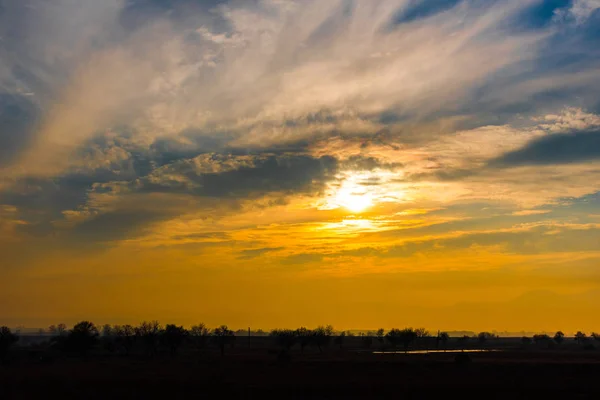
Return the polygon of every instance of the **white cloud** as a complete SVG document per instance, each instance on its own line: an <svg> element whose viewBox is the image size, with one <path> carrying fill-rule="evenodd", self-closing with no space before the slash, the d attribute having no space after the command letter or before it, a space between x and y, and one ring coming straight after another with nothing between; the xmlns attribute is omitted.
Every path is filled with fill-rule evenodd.
<svg viewBox="0 0 600 400"><path fill-rule="evenodd" d="M557 18L562 19L572 19L577 24L582 24L586 22L593 12L600 8L600 0L574 0L569 8L560 10L556 14Z"/></svg>
<svg viewBox="0 0 600 400"><path fill-rule="evenodd" d="M533 119L541 123L539 127L550 133L564 133L573 130L595 129L600 128L600 116L585 111L580 108L570 107L564 110L559 114L550 114L546 115L542 118Z"/></svg>
<svg viewBox="0 0 600 400"><path fill-rule="evenodd" d="M505 18L526 7L531 1L513 1L480 8L464 3L441 14L390 29L389 24L396 12L409 2L396 0L358 1L350 14L342 12L344 1L302 1L263 1L254 6L246 4L225 6L214 11L229 22L231 31L216 31L206 23L207 15L192 8L189 13L198 13L198 25L178 24L161 17L131 33L122 33L116 1L102 9L102 26L91 20L89 29L82 28L99 5L83 5L67 8L42 8L36 12L51 15L53 23L74 14L78 23L72 26L51 25L59 32L46 38L32 26L41 47L47 43L65 59L66 70L74 72L53 98L34 144L8 174L52 175L69 168L72 151L101 129L120 124L132 125L139 134L151 137L177 134L185 129L217 126L237 132L239 142L270 142L276 133L267 127L325 109L338 113L370 114L392 109L419 117L459 108L470 101L469 93L500 69L531 57L531 52L547 33L522 33L506 35L503 29ZM63 38L77 36L78 29L86 32L76 44ZM54 15L59 11L66 11L61 18ZM282 135L287 138L296 133L292 131ZM116 36L111 40L104 37L110 33ZM102 46L94 45L100 37Z"/></svg>

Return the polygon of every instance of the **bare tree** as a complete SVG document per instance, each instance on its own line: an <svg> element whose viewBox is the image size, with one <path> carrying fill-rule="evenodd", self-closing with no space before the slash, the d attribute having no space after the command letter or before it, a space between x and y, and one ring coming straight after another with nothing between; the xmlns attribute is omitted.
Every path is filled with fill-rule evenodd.
<svg viewBox="0 0 600 400"><path fill-rule="evenodd" d="M312 342L318 349L321 354L322 352L322 348L327 345L328 345L330 341L333 334L333 326L328 325L326 326L319 326L312 331Z"/></svg>
<svg viewBox="0 0 600 400"><path fill-rule="evenodd" d="M109 337L113 336L113 328L110 324L106 324L102 326L101 333L102 331L102 336L107 337Z"/></svg>
<svg viewBox="0 0 600 400"><path fill-rule="evenodd" d="M429 336L430 335L429 331L424 328L417 328L413 330L417 338L424 338Z"/></svg>
<svg viewBox="0 0 600 400"><path fill-rule="evenodd" d="M446 332L441 332L439 335L439 339L442 343L444 350L446 350L448 341L449 341L449 334Z"/></svg>
<svg viewBox="0 0 600 400"><path fill-rule="evenodd" d="M383 328L381 328L377 330L375 336L376 334L377 339L379 342L381 347L383 348L384 345L385 331Z"/></svg>
<svg viewBox="0 0 600 400"><path fill-rule="evenodd" d="M393 347L395 347L400 344L402 344L405 352L407 352L410 346L417 338L417 334L414 329L410 328L401 329L393 329L388 332L385 337L390 342Z"/></svg>
<svg viewBox="0 0 600 400"><path fill-rule="evenodd" d="M235 336L233 331L228 329L227 325L223 325L213 330L213 337L220 349L222 357L225 351L225 346L234 342L235 340Z"/></svg>
<svg viewBox="0 0 600 400"><path fill-rule="evenodd" d="M62 336L66 335L67 331L67 329L66 325L61 323L62 324L54 325L50 325L48 328L48 332L53 336Z"/></svg>
<svg viewBox="0 0 600 400"><path fill-rule="evenodd" d="M484 346L489 340L497 338L495 337L497 336L489 332L480 332L477 337L477 339L480 345L483 346Z"/></svg>
<svg viewBox="0 0 600 400"><path fill-rule="evenodd" d="M172 356L176 355L179 348L183 343L188 335L188 331L182 326L178 326L173 324L167 324L165 328L161 333L161 338L166 346L168 347Z"/></svg>
<svg viewBox="0 0 600 400"><path fill-rule="evenodd" d="M149 321L151 322L144 321L137 327L135 329L136 336L143 341L146 352L147 355L152 356L157 353L159 336L162 330L160 323L157 321Z"/></svg>
<svg viewBox="0 0 600 400"><path fill-rule="evenodd" d="M211 333L210 329L208 329L204 323L200 323L200 324L192 326L189 332L189 334L195 346L198 350L205 347L209 337Z"/></svg>
<svg viewBox="0 0 600 400"><path fill-rule="evenodd" d="M312 333L310 330L304 327L299 327L301 328L296 329L295 334L296 337L301 349L301 353L303 354L305 347L311 343L311 339Z"/></svg>
<svg viewBox="0 0 600 400"><path fill-rule="evenodd" d="M463 335L462 337L459 337L457 341L460 346L461 350L465 351L464 350L466 347L470 339L471 338L467 335Z"/></svg>
<svg viewBox="0 0 600 400"><path fill-rule="evenodd" d="M416 335L415 343L417 343L421 342L428 337L429 337L430 333L427 329L423 328L415 328L414 331Z"/></svg>
<svg viewBox="0 0 600 400"><path fill-rule="evenodd" d="M114 327L109 324L104 324L101 329L101 341L103 348L107 351L111 352L111 353L115 351L115 332Z"/></svg>
<svg viewBox="0 0 600 400"><path fill-rule="evenodd" d="M125 355L129 355L133 346L135 340L135 336L136 332L134 327L130 325L124 325L122 326L116 325L113 330L116 337L116 343L125 351Z"/></svg>

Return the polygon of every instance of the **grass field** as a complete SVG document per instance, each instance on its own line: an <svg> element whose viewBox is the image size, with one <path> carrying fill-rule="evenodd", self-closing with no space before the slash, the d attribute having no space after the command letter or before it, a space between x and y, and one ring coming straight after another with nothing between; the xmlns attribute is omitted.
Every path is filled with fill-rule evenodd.
<svg viewBox="0 0 600 400"><path fill-rule="evenodd" d="M470 354L471 363L457 364L453 353L417 354L377 354L329 348L323 355L313 352L306 354L293 353L289 359L282 360L275 352L264 349L249 349L237 346L222 357L215 351L196 353L188 352L172 357L164 353L152 358L137 356L128 357L93 355L85 359L62 357L42 361L22 354L0 369L0 399L58 398L99 399L126 398L205 398L217 396L224 398L424 398L490 398L494 399L533 398L591 399L600 398L600 357L597 351L537 351L515 350Z"/></svg>

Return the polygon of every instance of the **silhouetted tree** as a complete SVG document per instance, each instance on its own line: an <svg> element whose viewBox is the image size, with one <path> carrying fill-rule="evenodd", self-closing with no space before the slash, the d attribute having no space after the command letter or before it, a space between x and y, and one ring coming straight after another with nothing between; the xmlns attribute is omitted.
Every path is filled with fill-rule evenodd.
<svg viewBox="0 0 600 400"><path fill-rule="evenodd" d="M444 350L446 350L448 341L449 341L449 334L446 332L441 332L439 335L439 339L442 343Z"/></svg>
<svg viewBox="0 0 600 400"><path fill-rule="evenodd" d="M533 336L533 340L535 344L539 345L540 344L547 344L549 345L551 341L551 338L546 334L537 334Z"/></svg>
<svg viewBox="0 0 600 400"><path fill-rule="evenodd" d="M330 341L333 334L333 328L330 324L326 326L319 326L312 331L312 342L318 349L321 354L322 352L322 348L327 345L328 345Z"/></svg>
<svg viewBox="0 0 600 400"><path fill-rule="evenodd" d="M464 335L461 337L459 337L457 341L461 348L461 350L464 350L466 348L468 341L469 343L470 338L468 335Z"/></svg>
<svg viewBox="0 0 600 400"><path fill-rule="evenodd" d="M113 336L113 328L110 324L107 324L103 325L101 330L102 334L102 336L106 337L110 337Z"/></svg>
<svg viewBox="0 0 600 400"><path fill-rule="evenodd" d="M417 328L413 330L417 338L425 338L429 336L430 335L429 331L424 328Z"/></svg>
<svg viewBox="0 0 600 400"><path fill-rule="evenodd" d="M157 321L149 321L151 322L143 321L139 326L135 328L135 333L138 338L143 342L145 349L147 355L152 356L157 353L159 337L162 329L160 323Z"/></svg>
<svg viewBox="0 0 600 400"><path fill-rule="evenodd" d="M295 343L297 338L294 330L288 329L275 329L270 332L270 336L274 339L276 344L281 347L282 350L288 351L292 348Z"/></svg>
<svg viewBox="0 0 600 400"><path fill-rule="evenodd" d="M392 329L386 333L385 338L390 344L393 348L397 348L396 347L399 343L400 330L395 328Z"/></svg>
<svg viewBox="0 0 600 400"><path fill-rule="evenodd" d="M53 336L66 336L67 332L67 328L66 325L61 323L62 324L54 325L50 325L48 328L48 332Z"/></svg>
<svg viewBox="0 0 600 400"><path fill-rule="evenodd" d="M311 343L312 332L308 329L304 327L299 327L301 328L296 329L295 334L297 341L299 344L301 349L301 353L303 354L305 347Z"/></svg>
<svg viewBox="0 0 600 400"><path fill-rule="evenodd" d="M493 334L489 332L480 332L477 337L477 339L480 345L483 346L490 340L496 338L496 335Z"/></svg>
<svg viewBox="0 0 600 400"><path fill-rule="evenodd" d="M600 334L596 333L597 332L593 332L590 334L590 338L591 337L596 341L600 341Z"/></svg>
<svg viewBox="0 0 600 400"><path fill-rule="evenodd" d="M223 357L225 350L225 346L234 342L235 340L234 332L228 329L227 325L222 325L213 331L213 337L219 348Z"/></svg>
<svg viewBox="0 0 600 400"><path fill-rule="evenodd" d="M136 332L134 327L130 325L124 325L122 326L116 325L113 330L115 335L115 338L117 345L121 346L125 353L125 355L129 355L134 344Z"/></svg>
<svg viewBox="0 0 600 400"><path fill-rule="evenodd" d="M559 346L564 340L564 336L565 336L563 332L561 331L557 331L559 332L556 332L553 338L553 339Z"/></svg>
<svg viewBox="0 0 600 400"><path fill-rule="evenodd" d="M375 336L376 334L377 339L379 342L381 347L383 348L384 345L385 331L383 328L381 328L377 330Z"/></svg>
<svg viewBox="0 0 600 400"><path fill-rule="evenodd" d="M200 323L200 324L192 326L189 332L189 334L194 344L197 349L201 349L205 347L211 333L204 323Z"/></svg>
<svg viewBox="0 0 600 400"><path fill-rule="evenodd" d="M86 321L81 321L75 325L69 332L66 338L66 348L68 351L77 352L82 356L86 356L96 343L99 335L97 327L92 322Z"/></svg>
<svg viewBox="0 0 600 400"><path fill-rule="evenodd" d="M0 326L0 361L4 361L8 354L9 350L19 339L18 335L12 333L10 329L5 326Z"/></svg>
<svg viewBox="0 0 600 400"><path fill-rule="evenodd" d="M419 343L423 341L422 340L427 338L430 336L430 332L427 329L423 328L415 328L414 331L416 336L415 341L415 343Z"/></svg>
<svg viewBox="0 0 600 400"><path fill-rule="evenodd" d="M47 328L51 336L50 341L51 347L64 351L69 350L66 348L67 336L68 332L65 324L61 324L55 325L51 325Z"/></svg>
<svg viewBox="0 0 600 400"><path fill-rule="evenodd" d="M395 348L398 344L402 344L405 352L407 352L410 345L412 343L417 339L417 334L414 329L410 328L406 328L401 330L399 329L393 329L388 332L385 337Z"/></svg>
<svg viewBox="0 0 600 400"><path fill-rule="evenodd" d="M345 330L344 332L343 330L339 335L335 337L334 341L336 345L339 345L339 348L342 349L345 340L346 334Z"/></svg>
<svg viewBox="0 0 600 400"><path fill-rule="evenodd" d="M110 324L107 324L103 325L101 330L102 334L101 341L103 347L106 351L113 352L115 349L115 340L114 333L115 335L114 329Z"/></svg>
<svg viewBox="0 0 600 400"><path fill-rule="evenodd" d="M188 331L182 326L177 326L173 324L168 324L162 332L161 334L161 338L164 343L169 349L172 356L176 355L178 349L183 343L188 335Z"/></svg>
<svg viewBox="0 0 600 400"><path fill-rule="evenodd" d="M582 344L583 343L587 340L587 336L584 332L578 331L575 335L574 337L578 344Z"/></svg>

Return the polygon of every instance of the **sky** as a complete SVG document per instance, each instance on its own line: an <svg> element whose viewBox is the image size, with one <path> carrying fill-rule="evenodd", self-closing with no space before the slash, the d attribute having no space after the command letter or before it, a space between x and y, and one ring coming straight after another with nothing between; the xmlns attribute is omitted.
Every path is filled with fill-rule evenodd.
<svg viewBox="0 0 600 400"><path fill-rule="evenodd" d="M263 328L332 325L338 329L370 329L415 326L444 330L553 331L600 330L600 127L600 0L126 0L0 0L0 324L39 327L87 319L100 323L134 323L152 319L179 324Z"/></svg>

